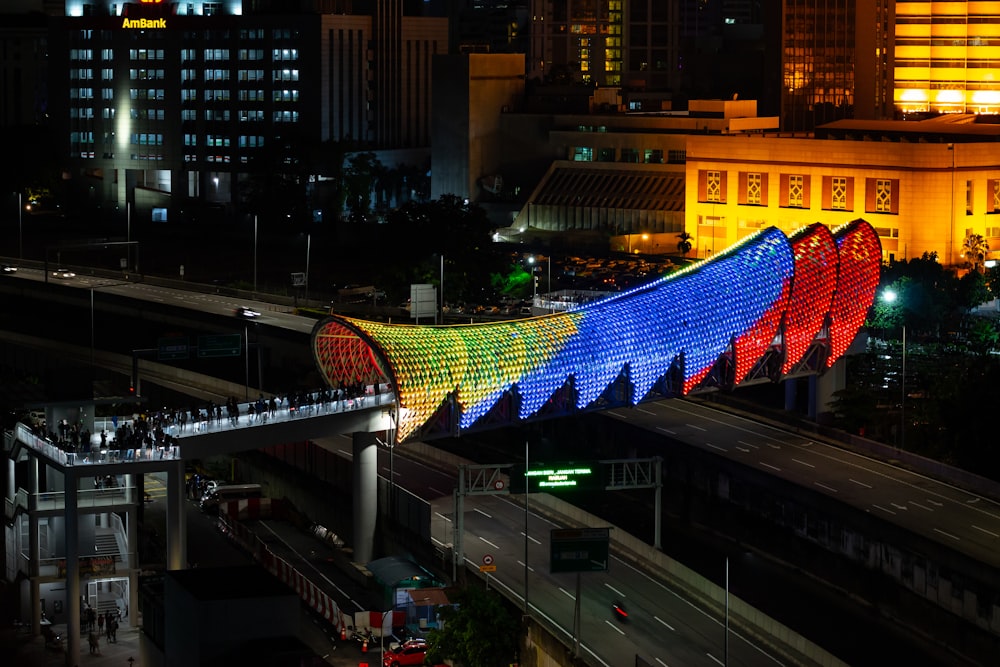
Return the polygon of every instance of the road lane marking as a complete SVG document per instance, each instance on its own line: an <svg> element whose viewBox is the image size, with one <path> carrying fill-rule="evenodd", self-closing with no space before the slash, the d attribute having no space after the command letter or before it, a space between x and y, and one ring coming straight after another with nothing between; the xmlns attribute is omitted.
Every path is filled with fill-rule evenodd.
<svg viewBox="0 0 1000 667"><path fill-rule="evenodd" d="M657 430L664 432L671 435L676 435L676 432L666 428L657 426Z"/></svg>
<svg viewBox="0 0 1000 667"><path fill-rule="evenodd" d="M724 663L713 655L713 654L709 653L705 654L713 661L716 663L725 667Z"/></svg>
<svg viewBox="0 0 1000 667"><path fill-rule="evenodd" d="M665 621L654 615L654 620L660 623L672 631L676 631L675 628Z"/></svg>
<svg viewBox="0 0 1000 667"><path fill-rule="evenodd" d="M748 448L737 446L736 447L737 450L746 453L750 453L751 450Z"/></svg>
<svg viewBox="0 0 1000 667"><path fill-rule="evenodd" d="M619 628L614 624L610 621L606 620L605 621L607 624L618 632L623 636L625 636L625 632Z"/></svg>
<svg viewBox="0 0 1000 667"><path fill-rule="evenodd" d="M475 512L477 512L491 519L494 518L489 514L482 510L478 508L473 508Z"/></svg>
<svg viewBox="0 0 1000 667"><path fill-rule="evenodd" d="M479 539L482 541L495 549L499 550L501 547L480 536Z"/></svg>
<svg viewBox="0 0 1000 667"><path fill-rule="evenodd" d="M811 468L815 468L816 466L807 462L794 458L791 459L791 460L804 466Z"/></svg>
<svg viewBox="0 0 1000 667"><path fill-rule="evenodd" d="M529 536L531 535L527 535L522 531L521 530L520 534L536 544L540 546L541 542L533 537Z"/></svg>
<svg viewBox="0 0 1000 667"><path fill-rule="evenodd" d="M895 508L899 510L904 511L908 510L908 507L899 504L894 502L889 503Z"/></svg>
<svg viewBox="0 0 1000 667"><path fill-rule="evenodd" d="M636 407L636 411L652 416L657 416L653 412L640 408Z"/></svg>
<svg viewBox="0 0 1000 667"><path fill-rule="evenodd" d="M863 487L868 489L872 489L874 487L873 486L863 482L856 480L852 478L849 478L849 481L855 484Z"/></svg>
<svg viewBox="0 0 1000 667"><path fill-rule="evenodd" d="M938 507L943 507L943 503L942 503L930 498L927 498L926 501L927 502Z"/></svg>
<svg viewBox="0 0 1000 667"><path fill-rule="evenodd" d="M518 560L515 562L523 568L525 567L525 563L520 560ZM536 570L529 565L527 568L529 572L533 572Z"/></svg>
<svg viewBox="0 0 1000 667"><path fill-rule="evenodd" d="M980 527L972 523L973 528L981 532L991 536L995 538L1000 537L1000 535L994 532Z"/></svg>
<svg viewBox="0 0 1000 667"><path fill-rule="evenodd" d="M575 601L575 596L567 591L561 587L560 586L558 590L559 590L571 599Z"/></svg>
<svg viewBox="0 0 1000 667"><path fill-rule="evenodd" d="M934 531L950 538L956 541L960 541L961 538L955 535L939 529L934 527Z"/></svg>
<svg viewBox="0 0 1000 667"><path fill-rule="evenodd" d="M814 485L829 491L833 493L838 493L839 491L838 490L834 488L819 482L814 482Z"/></svg>
<svg viewBox="0 0 1000 667"><path fill-rule="evenodd" d="M896 515L896 512L893 511L881 506L877 504L873 504L873 507L883 511L892 515Z"/></svg>
<svg viewBox="0 0 1000 667"><path fill-rule="evenodd" d="M669 665L659 658L658 657L654 659L657 661L657 662L665 667L669 667Z"/></svg>
<svg viewBox="0 0 1000 667"><path fill-rule="evenodd" d="M428 490L429 490L442 496L449 495L433 487L429 486L428 485Z"/></svg>
<svg viewBox="0 0 1000 667"><path fill-rule="evenodd" d="M759 465L780 472L781 470L779 467L760 461L759 460Z"/></svg>
<svg viewBox="0 0 1000 667"><path fill-rule="evenodd" d="M758 449L759 447L755 444L743 441L738 441L738 443L754 449Z"/></svg>
<svg viewBox="0 0 1000 667"><path fill-rule="evenodd" d="M728 452L728 450L719 446L709 443L706 442L705 445L716 450L724 452Z"/></svg>
<svg viewBox="0 0 1000 667"><path fill-rule="evenodd" d="M608 583L603 584L617 595L623 598L627 597L623 594L623 593L612 586Z"/></svg>
<svg viewBox="0 0 1000 667"><path fill-rule="evenodd" d="M692 424L686 424L687 427L700 431L704 432L708 429Z"/></svg>
<svg viewBox="0 0 1000 667"><path fill-rule="evenodd" d="M912 500L908 502L912 505L929 512L935 511L931 508Z"/></svg>
<svg viewBox="0 0 1000 667"><path fill-rule="evenodd" d="M442 519L448 522L452 522L452 519L445 515L440 513L441 512L435 512L436 515Z"/></svg>

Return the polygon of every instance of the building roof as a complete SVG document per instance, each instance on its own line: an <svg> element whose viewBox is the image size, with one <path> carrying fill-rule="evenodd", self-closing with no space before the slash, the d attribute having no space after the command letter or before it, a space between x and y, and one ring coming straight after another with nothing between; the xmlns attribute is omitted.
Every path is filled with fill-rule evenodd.
<svg viewBox="0 0 1000 667"><path fill-rule="evenodd" d="M815 138L834 139L885 140L936 143L955 140L965 142L983 142L1000 141L1000 125L991 123L975 122L977 119L968 115L951 115L916 121L892 121L842 120L816 127Z"/></svg>
<svg viewBox="0 0 1000 667"><path fill-rule="evenodd" d="M533 198L533 204L541 205L650 210L684 211L685 203L685 173L640 168L624 170L614 170L594 168L578 168L567 166L555 166Z"/></svg>

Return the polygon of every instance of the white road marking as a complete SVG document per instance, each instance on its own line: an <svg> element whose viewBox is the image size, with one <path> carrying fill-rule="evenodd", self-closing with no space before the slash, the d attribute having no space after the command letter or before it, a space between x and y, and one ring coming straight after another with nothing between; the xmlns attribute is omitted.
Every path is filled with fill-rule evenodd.
<svg viewBox="0 0 1000 667"><path fill-rule="evenodd" d="M717 658L712 654L710 653L705 654L713 661L718 664L724 666L724 663Z"/></svg>
<svg viewBox="0 0 1000 667"><path fill-rule="evenodd" d="M991 536L995 538L1000 537L1000 534L991 531L972 524L973 528L981 532Z"/></svg>
<svg viewBox="0 0 1000 667"><path fill-rule="evenodd" d="M751 450L748 448L737 446L736 449L742 452L746 453L750 453Z"/></svg>
<svg viewBox="0 0 1000 667"><path fill-rule="evenodd" d="M669 434L673 435L677 434L675 432L669 429L662 427L657 426L657 430L662 431Z"/></svg>
<svg viewBox="0 0 1000 667"><path fill-rule="evenodd" d="M618 632L623 636L625 635L624 631L623 631L611 622L612 621L605 620L606 623L611 627Z"/></svg>
<svg viewBox="0 0 1000 667"><path fill-rule="evenodd" d="M711 443L705 443L706 446L710 447L719 451L726 452L728 452L728 450L724 448L718 446Z"/></svg>
<svg viewBox="0 0 1000 667"><path fill-rule="evenodd" d="M520 560L516 560L517 564L524 568L525 566L524 562ZM529 565L527 568L529 572L533 572L536 570Z"/></svg>
<svg viewBox="0 0 1000 667"><path fill-rule="evenodd" d="M791 460L804 466L811 468L815 468L816 466L807 462L794 458L791 459Z"/></svg>
<svg viewBox="0 0 1000 667"><path fill-rule="evenodd" d="M760 461L759 460L759 465L780 472L781 470L779 467Z"/></svg>
<svg viewBox="0 0 1000 667"><path fill-rule="evenodd" d="M881 506L877 504L873 504L873 507L883 511L892 515L896 515L896 512L893 512L893 511Z"/></svg>
<svg viewBox="0 0 1000 667"><path fill-rule="evenodd" d="M759 447L755 444L743 441L738 441L740 445L741 444L754 449L758 449Z"/></svg>
<svg viewBox="0 0 1000 667"><path fill-rule="evenodd" d="M941 530L937 528L932 529L936 532L948 537L956 541L960 541L959 537L950 533Z"/></svg>
<svg viewBox="0 0 1000 667"><path fill-rule="evenodd" d="M536 544L540 545L541 543L540 541L529 535L527 535L522 531L521 530L520 534Z"/></svg>
<svg viewBox="0 0 1000 667"><path fill-rule="evenodd" d="M675 628L665 621L654 615L654 620L655 620L663 625L672 631L675 631Z"/></svg>
<svg viewBox="0 0 1000 667"><path fill-rule="evenodd" d="M501 547L480 536L479 539L482 541L495 549L499 550Z"/></svg>
<svg viewBox="0 0 1000 667"><path fill-rule="evenodd" d="M561 587L559 587L559 590L571 599L575 601L575 596L567 591Z"/></svg>
<svg viewBox="0 0 1000 667"><path fill-rule="evenodd" d="M435 512L436 515L442 519L448 522L452 522L452 519L445 515L438 512Z"/></svg>
<svg viewBox="0 0 1000 667"><path fill-rule="evenodd" d="M707 429L701 427L693 424L686 424L687 427L703 432L707 430Z"/></svg>
<svg viewBox="0 0 1000 667"><path fill-rule="evenodd" d="M895 508L899 510L905 511L908 510L908 507L899 504L894 502L889 503Z"/></svg>
<svg viewBox="0 0 1000 667"><path fill-rule="evenodd" d="M931 508L912 500L908 502L912 505L929 512L935 511Z"/></svg>
<svg viewBox="0 0 1000 667"><path fill-rule="evenodd" d="M616 589L614 587L607 583L603 584L617 595L623 598L626 596L623 593Z"/></svg>
<svg viewBox="0 0 1000 667"><path fill-rule="evenodd" d="M478 508L474 508L474 511L479 513L491 519L494 518L489 514L482 510Z"/></svg>
<svg viewBox="0 0 1000 667"><path fill-rule="evenodd" d="M438 494L442 496L449 495L433 487L428 486L428 490Z"/></svg>
<svg viewBox="0 0 1000 667"><path fill-rule="evenodd" d="M819 482L814 482L814 485L829 491L833 493L838 493L839 491L838 490L834 488Z"/></svg>
<svg viewBox="0 0 1000 667"><path fill-rule="evenodd" d="M655 413L651 412L642 408L638 408L637 406L636 411L641 412L648 415L655 416Z"/></svg>
<svg viewBox="0 0 1000 667"><path fill-rule="evenodd" d="M863 482L856 480L852 478L849 478L849 481L855 484L863 487L868 489L872 489L874 487L873 486Z"/></svg>

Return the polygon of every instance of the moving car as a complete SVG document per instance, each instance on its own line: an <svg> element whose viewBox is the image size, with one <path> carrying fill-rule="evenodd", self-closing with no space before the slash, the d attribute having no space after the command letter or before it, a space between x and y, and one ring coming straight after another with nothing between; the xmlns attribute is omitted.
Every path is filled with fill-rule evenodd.
<svg viewBox="0 0 1000 667"><path fill-rule="evenodd" d="M8 274L17 273L18 267L14 265L3 263L0 267L0 271L4 274Z"/></svg>
<svg viewBox="0 0 1000 667"><path fill-rule="evenodd" d="M75 277L77 275L75 273L67 269L63 268L58 268L52 272L52 277L62 279L70 279Z"/></svg>
<svg viewBox="0 0 1000 667"><path fill-rule="evenodd" d="M255 319L260 316L261 313L247 306L239 306L235 312L236 316L245 319Z"/></svg>

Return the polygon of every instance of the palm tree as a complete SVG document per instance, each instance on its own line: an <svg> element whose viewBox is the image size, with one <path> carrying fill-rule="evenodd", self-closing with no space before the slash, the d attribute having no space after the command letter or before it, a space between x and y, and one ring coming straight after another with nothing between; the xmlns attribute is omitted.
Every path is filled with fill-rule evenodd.
<svg viewBox="0 0 1000 667"><path fill-rule="evenodd" d="M963 249L967 267L974 271L981 272L985 269L985 261L990 249L987 241L982 235L976 234L968 234L963 243Z"/></svg>
<svg viewBox="0 0 1000 667"><path fill-rule="evenodd" d="M678 234L678 239L677 248L682 256L686 255L692 248L692 242L694 237L685 230Z"/></svg>

